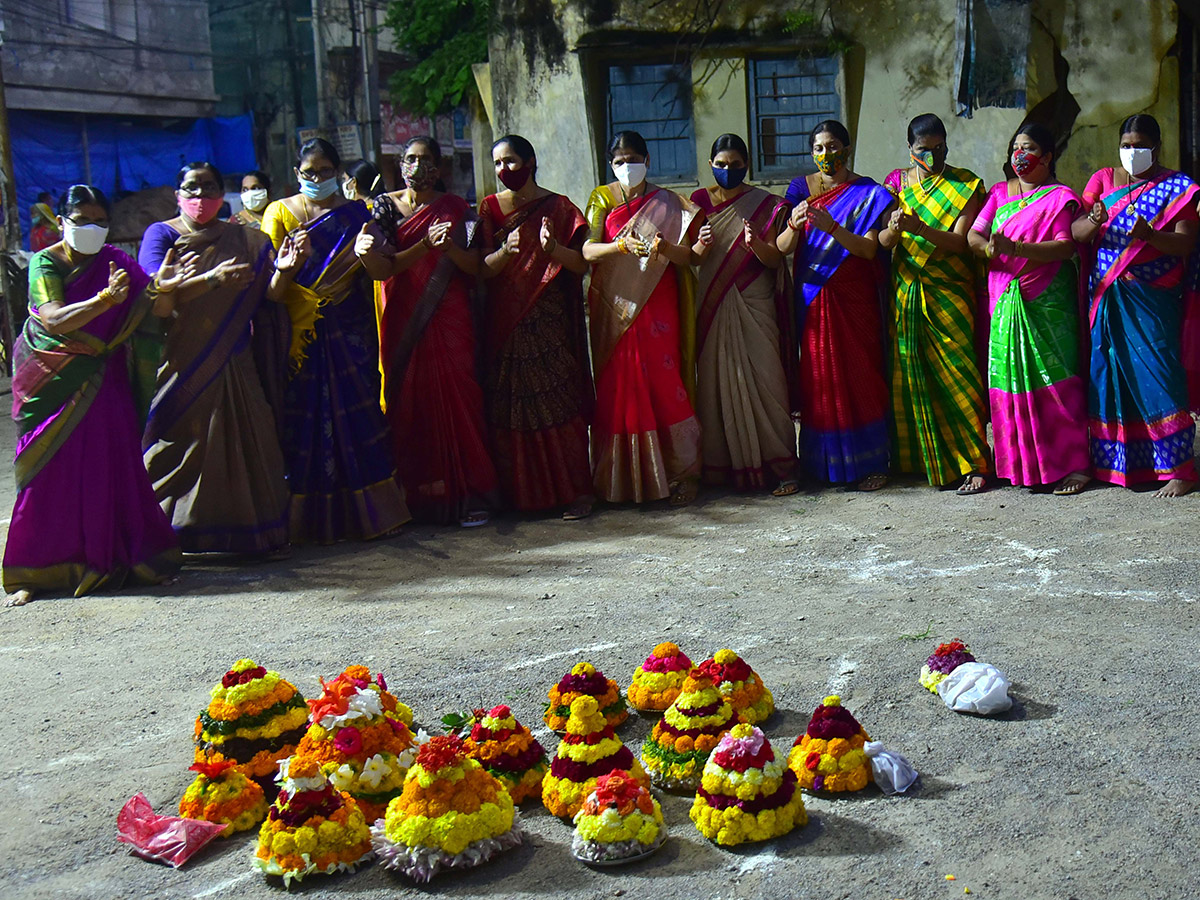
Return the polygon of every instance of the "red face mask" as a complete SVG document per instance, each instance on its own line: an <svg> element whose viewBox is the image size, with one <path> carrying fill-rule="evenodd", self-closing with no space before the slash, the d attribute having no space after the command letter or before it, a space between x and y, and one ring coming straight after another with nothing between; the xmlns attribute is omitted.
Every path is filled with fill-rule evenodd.
<svg viewBox="0 0 1200 900"><path fill-rule="evenodd" d="M498 178L505 187L514 191L519 191L528 181L533 171L525 165L519 169L513 170L505 166L498 172Z"/></svg>
<svg viewBox="0 0 1200 900"><path fill-rule="evenodd" d="M1034 171L1040 165L1042 158L1040 155L1035 155L1024 149L1019 148L1013 151L1010 161L1016 175L1020 178L1024 178Z"/></svg>
<svg viewBox="0 0 1200 900"><path fill-rule="evenodd" d="M216 216L222 206L223 198L219 197L212 198L204 197L189 198L185 197L178 197L177 201L182 212L195 222L202 224L206 223Z"/></svg>

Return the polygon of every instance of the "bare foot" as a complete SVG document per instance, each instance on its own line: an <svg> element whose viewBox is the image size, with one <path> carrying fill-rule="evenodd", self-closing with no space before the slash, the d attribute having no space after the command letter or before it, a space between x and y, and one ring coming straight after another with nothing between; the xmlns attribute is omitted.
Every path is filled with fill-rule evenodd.
<svg viewBox="0 0 1200 900"><path fill-rule="evenodd" d="M1080 493L1091 480L1091 476L1083 472L1073 472L1064 478L1053 491L1053 495L1064 496L1074 495Z"/></svg>
<svg viewBox="0 0 1200 900"><path fill-rule="evenodd" d="M593 498L579 498L562 514L562 519L566 521L576 521L584 519L591 515L593 504Z"/></svg>
<svg viewBox="0 0 1200 900"><path fill-rule="evenodd" d="M26 605L33 601L34 596L30 590L19 590L8 597L5 604L6 607L17 607Z"/></svg>
<svg viewBox="0 0 1200 900"><path fill-rule="evenodd" d="M1197 483L1193 481L1175 478L1170 480L1154 493L1153 497L1160 498L1168 498L1181 497L1190 493L1195 489Z"/></svg>
<svg viewBox="0 0 1200 900"><path fill-rule="evenodd" d="M683 507L689 505L696 499L697 491L695 485L687 481L681 481L672 486L671 492L669 500L671 506L676 507Z"/></svg>
<svg viewBox="0 0 1200 900"><path fill-rule="evenodd" d="M988 489L987 477L981 474L972 473L967 475L961 485L956 492L959 495L972 495L982 493Z"/></svg>

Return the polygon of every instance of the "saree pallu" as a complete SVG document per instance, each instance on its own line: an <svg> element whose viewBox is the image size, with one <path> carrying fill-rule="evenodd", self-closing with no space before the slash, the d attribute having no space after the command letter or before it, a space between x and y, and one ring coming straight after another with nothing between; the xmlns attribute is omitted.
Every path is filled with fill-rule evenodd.
<svg viewBox="0 0 1200 900"><path fill-rule="evenodd" d="M181 559L175 535L155 496L141 459L141 423L162 346L157 323L149 313L154 301L147 276L131 257L107 245L79 272L69 273L45 251L34 256L30 266L30 314L14 346L13 415L18 431L15 466L18 495L13 511L3 563L4 590L71 591L76 596L129 584L156 584L179 569ZM72 304L89 299L108 284L110 262L130 274L128 299L73 332L51 335L37 317L38 306L50 301Z"/></svg>
<svg viewBox="0 0 1200 900"><path fill-rule="evenodd" d="M783 268L766 268L744 243L743 221L750 221L758 234L765 233L785 210L778 197L758 188L753 188L715 207L706 188L696 191L691 198L706 214L714 232L714 243L699 269L699 292L697 410L701 426L704 482L718 484L731 482L738 490L763 489L795 476L795 436L781 342L791 310Z"/></svg>
<svg viewBox="0 0 1200 900"><path fill-rule="evenodd" d="M354 237L371 218L363 204L349 201L304 224L283 200L268 205L262 226L277 250L288 233L303 226L313 251L298 271L284 299L292 322L290 376L285 391L284 427L281 440L292 498L289 518L291 541L329 543L347 539L369 539L387 534L410 519L391 456L387 423L379 407L378 354L372 284L353 253Z"/></svg>
<svg viewBox="0 0 1200 900"><path fill-rule="evenodd" d="M163 509L171 519L184 552L264 553L287 546L290 494L273 411L264 393L253 352L252 325L263 304L274 267L271 242L258 230L222 225L177 237L173 246L182 258L192 258L200 277L227 259L253 267L254 279L248 286L220 286L179 305L169 326L155 396L143 437L144 461ZM156 271L161 260L142 260L148 271Z"/></svg>
<svg viewBox="0 0 1200 900"><path fill-rule="evenodd" d="M395 460L416 518L437 523L459 522L467 513L488 506L497 486L497 477L487 445L483 411L483 394L478 380L475 331L471 303L471 283L446 254L431 248L414 265L383 283L381 295L381 340L385 410L391 425ZM400 221L393 242L403 251L420 242L434 222L452 221L451 238L460 247L467 247L467 202L453 195L441 195L425 208Z"/></svg>
<svg viewBox="0 0 1200 900"><path fill-rule="evenodd" d="M856 258L829 234L807 225L801 231L795 257L796 318L800 341L800 388L799 395L801 464L811 477L834 483L852 483L888 470L890 440L888 430L889 391L885 374L885 351L882 305L883 270L881 261ZM805 178L794 179L787 198L793 205L807 198L810 207L824 207L841 227L860 236L882 227L881 218L893 201L890 193L872 179L860 176L819 196L809 197Z"/></svg>
<svg viewBox="0 0 1200 900"><path fill-rule="evenodd" d="M566 270L541 249L539 234L543 217L550 219L557 241L579 251L588 233L584 217L567 198L554 194L531 202L504 217L494 194L486 198L480 208L484 253L494 251L514 230L520 233L520 254L487 283L486 401L501 488L508 504L517 509L531 511L567 505L592 492L588 426L594 402L583 302L582 277Z"/></svg>
<svg viewBox="0 0 1200 900"><path fill-rule="evenodd" d="M687 388L693 381L690 334L696 318L688 306L690 269L676 267L661 257L651 260L624 253L596 263L589 292L590 328L597 397L592 439L596 495L611 502L641 502L669 497L672 485L701 475L700 428ZM659 232L675 243L684 241L697 210L692 203L658 187L631 202L617 205L605 186L595 189L588 205L588 221L601 220L600 240L610 243L633 234L650 243Z"/></svg>
<svg viewBox="0 0 1200 900"><path fill-rule="evenodd" d="M893 315L890 325L893 466L900 472L924 473L931 485L942 485L968 473L986 473L990 468L984 421L985 399L975 350L976 286L978 271L971 253L944 253L923 237L905 232L892 252ZM983 191L979 178L967 170L946 166L941 174L922 185L902 185L900 169L890 175L887 183L897 190L901 208L915 214L929 226L948 231L970 201Z"/></svg>
<svg viewBox="0 0 1200 900"><path fill-rule="evenodd" d="M1161 254L1142 241L1131 240L1130 232L1139 214L1157 229L1169 228L1182 219L1195 220L1200 187L1180 172L1166 171L1135 186L1115 187L1111 170L1101 170L1090 181L1084 195L1085 205L1101 199L1108 210L1108 219L1102 226L1090 279L1091 373L1088 402L1092 462L1097 479L1120 485L1176 479L1197 480L1194 452L1195 424L1189 412L1188 371L1196 365L1183 356L1185 279L1189 261Z"/></svg>
<svg viewBox="0 0 1200 900"><path fill-rule="evenodd" d="M1021 487L1051 484L1074 472L1089 471L1085 385L1080 372L1078 280L1074 261L1042 263L998 253L988 264L989 316L988 379L996 474ZM1071 222L1081 200L1065 185L1049 185L1009 198L1007 181L994 186L972 229L988 239L998 231L1015 241L1034 243L1071 239Z"/></svg>

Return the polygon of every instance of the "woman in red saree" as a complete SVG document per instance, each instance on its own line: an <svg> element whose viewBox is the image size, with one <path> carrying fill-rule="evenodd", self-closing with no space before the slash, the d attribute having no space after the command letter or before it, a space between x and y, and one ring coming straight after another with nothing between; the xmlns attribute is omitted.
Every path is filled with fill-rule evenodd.
<svg viewBox="0 0 1200 900"><path fill-rule="evenodd" d="M457 522L466 527L485 524L498 481L485 438L482 391L476 375L476 344L471 304L472 278L478 271L478 254L469 247L468 222L471 210L464 199L435 190L441 154L435 139L417 136L405 146L401 166L406 188L377 198L373 210L396 252L380 245L364 226L355 250L374 279L381 281L380 335L384 410L391 426L397 467L414 518L441 523Z"/></svg>
<svg viewBox="0 0 1200 900"><path fill-rule="evenodd" d="M690 265L701 261L707 252L712 229L701 230L702 219L695 204L646 181L649 156L644 139L637 132L625 131L613 135L608 154L617 181L594 189L586 207L590 233L582 254L594 267L588 298L597 401L592 433L595 493L612 502L659 500L669 497L675 506L692 501L701 469L700 426L693 405L695 370L695 287Z"/></svg>
<svg viewBox="0 0 1200 900"><path fill-rule="evenodd" d="M485 356L486 408L505 502L518 510L532 511L565 506L567 521L589 516L593 502L587 426L594 401L583 304L582 277L588 268L581 252L588 226L580 211L565 197L537 185L534 147L520 135L506 135L493 144L493 157L498 179L506 189L483 199L480 216L487 296Z"/></svg>

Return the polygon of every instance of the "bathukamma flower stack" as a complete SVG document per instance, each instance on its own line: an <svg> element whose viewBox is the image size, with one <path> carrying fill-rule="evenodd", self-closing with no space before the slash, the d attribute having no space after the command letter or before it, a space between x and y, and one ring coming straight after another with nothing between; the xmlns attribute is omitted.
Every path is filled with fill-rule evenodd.
<svg viewBox="0 0 1200 900"><path fill-rule="evenodd" d="M738 725L723 737L704 768L702 781L689 815L699 831L710 839L727 846L753 841L760 841L783 835L807 823L807 816L794 772L776 761L772 747L759 728L744 723Z"/></svg>
<svg viewBox="0 0 1200 900"><path fill-rule="evenodd" d="M578 859L588 862L610 862L643 856L657 849L665 841L667 834L660 805L641 782L627 771L617 770L597 779L595 790L589 794L582 808L574 818L575 832L572 843L572 853Z"/></svg>
<svg viewBox="0 0 1200 900"><path fill-rule="evenodd" d="M839 695L830 695L815 709L805 734L798 738L788 756L788 765L796 774L802 787L810 790L836 792L861 790L871 778L870 763L862 747L870 738L853 715L843 707Z"/></svg>
<svg viewBox="0 0 1200 900"><path fill-rule="evenodd" d="M950 642L940 644L922 667L919 679L920 684L931 692L937 694L937 685L959 666L965 663L974 662L975 658L961 640L956 639Z"/></svg>
<svg viewBox="0 0 1200 900"><path fill-rule="evenodd" d="M690 659L673 642L664 642L655 646L650 656L634 671L632 681L627 693L628 702L636 710L647 712L660 712L666 710L678 696L693 665Z"/></svg>
<svg viewBox="0 0 1200 900"><path fill-rule="evenodd" d="M549 702L546 707L544 718L545 724L553 731L560 732L564 730L571 711L573 700L583 696L589 696L595 699L599 710L609 725L615 727L627 720L628 714L625 702L615 681L608 679L589 662L579 662L554 686L548 692Z"/></svg>
<svg viewBox="0 0 1200 900"><path fill-rule="evenodd" d="M683 684L682 691L657 723L641 748L641 760L655 786L675 790L694 791L700 784L703 771L711 753L726 733L739 722L730 703L719 693L710 675L696 668Z"/></svg>
<svg viewBox="0 0 1200 900"><path fill-rule="evenodd" d="M436 736L421 746L413 766L408 770L401 795L390 802L383 822L371 827L376 853L382 866L399 871L419 882L427 882L444 869L473 867L522 842L523 833L513 800L501 782L488 773L476 760L467 755L465 742L456 735Z"/></svg>
<svg viewBox="0 0 1200 900"><path fill-rule="evenodd" d="M488 712L477 711L468 737L464 741L464 751L504 785L516 805L530 797L540 797L542 780L549 767L547 755L543 747L532 735L528 728L518 722L507 705L498 705Z"/></svg>
<svg viewBox="0 0 1200 900"><path fill-rule="evenodd" d="M296 750L295 756L306 761L314 761L336 789L353 796L370 823L382 817L389 801L400 794L406 772L415 756L416 743L408 726L412 721L412 711L388 691L382 674L373 679L365 666L351 666L328 684L322 678L323 696L311 702L311 724Z"/></svg>
<svg viewBox="0 0 1200 900"><path fill-rule="evenodd" d="M564 736L560 743L550 769L543 780L542 798L544 806L554 815L568 819L574 817L595 787L598 778L616 770L626 770L643 785L650 787L648 776L602 715L593 696L580 696L572 702Z"/></svg>
<svg viewBox="0 0 1200 900"><path fill-rule="evenodd" d="M259 784L244 774L233 761L227 759L212 763L194 763L189 770L199 773L180 799L179 816L227 825L221 837L227 837L235 832L253 829L267 816L269 805Z"/></svg>
<svg viewBox="0 0 1200 900"><path fill-rule="evenodd" d="M281 763L279 777L280 791L260 829L254 865L266 875L282 876L285 886L314 873L328 874L353 870L372 855L371 834L362 812L351 796L334 789L322 772L316 759L302 759L294 757Z"/></svg>
<svg viewBox="0 0 1200 900"><path fill-rule="evenodd" d="M291 755L304 734L308 715L307 703L297 689L277 672L267 670L250 659L241 659L236 662L212 690L208 707L200 712L195 724L195 762L211 764L230 759L247 776L256 779L268 796L273 796L275 788L274 779L279 762Z"/></svg>
<svg viewBox="0 0 1200 900"><path fill-rule="evenodd" d="M711 658L701 663L699 668L711 677L722 695L729 701L735 711L749 724L759 724L771 715L775 709L773 695L756 672L736 653L729 649L721 649Z"/></svg>

